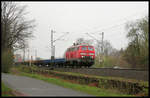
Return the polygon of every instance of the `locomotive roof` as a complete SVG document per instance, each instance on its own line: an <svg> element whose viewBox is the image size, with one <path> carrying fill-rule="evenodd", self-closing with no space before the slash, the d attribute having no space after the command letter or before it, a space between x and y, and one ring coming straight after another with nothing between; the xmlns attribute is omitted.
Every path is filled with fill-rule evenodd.
<svg viewBox="0 0 150 98"><path fill-rule="evenodd" d="M81 46L91 46L93 45L85 44L80 44L76 45L73 45L70 47L69 48Z"/></svg>

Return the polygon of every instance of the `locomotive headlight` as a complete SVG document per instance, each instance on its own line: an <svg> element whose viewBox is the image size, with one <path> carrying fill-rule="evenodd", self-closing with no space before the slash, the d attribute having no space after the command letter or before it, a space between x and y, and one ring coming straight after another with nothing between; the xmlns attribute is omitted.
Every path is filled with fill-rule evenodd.
<svg viewBox="0 0 150 98"><path fill-rule="evenodd" d="M94 53L89 53L89 55L94 55Z"/></svg>

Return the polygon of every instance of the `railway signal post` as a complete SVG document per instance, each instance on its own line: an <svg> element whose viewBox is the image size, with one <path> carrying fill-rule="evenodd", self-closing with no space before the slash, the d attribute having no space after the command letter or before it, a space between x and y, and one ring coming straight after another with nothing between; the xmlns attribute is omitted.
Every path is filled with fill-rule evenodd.
<svg viewBox="0 0 150 98"><path fill-rule="evenodd" d="M103 52L104 46L103 42L104 36L104 32L98 34L102 35L101 46L101 55L102 53L101 58L101 62L99 62L103 64L103 62L104 50Z"/></svg>
<svg viewBox="0 0 150 98"><path fill-rule="evenodd" d="M61 40L63 40L61 38L65 36L65 35L69 33L70 32L65 32L65 34L64 34L58 38L54 40L53 39L53 33L56 31L51 30L51 60L54 60L55 58L55 46L53 45L56 41Z"/></svg>
<svg viewBox="0 0 150 98"><path fill-rule="evenodd" d="M54 52L53 39L53 35L54 31L52 29L51 31L51 60L54 60Z"/></svg>

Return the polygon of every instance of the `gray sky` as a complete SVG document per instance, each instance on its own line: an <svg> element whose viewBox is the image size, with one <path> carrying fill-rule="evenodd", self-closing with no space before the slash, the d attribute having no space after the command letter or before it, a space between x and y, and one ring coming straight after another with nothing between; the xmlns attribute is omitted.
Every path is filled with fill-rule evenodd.
<svg viewBox="0 0 150 98"><path fill-rule="evenodd" d="M128 41L126 38L125 23L129 21L134 21L146 15L148 15L148 2L17 2L23 4L21 5L26 5L28 6L26 10L26 11L30 13L26 16L29 19L35 19L37 25L33 34L36 38L29 40L30 54L34 56L33 57L34 59L35 53L35 48L37 51L37 56L45 59L49 59L51 56L50 44L51 36L50 30L52 29L56 31L54 35L54 39L56 39L60 36L64 34L64 32L70 32L69 34L65 35L66 36L62 38L66 40L60 41L56 41L55 44L55 57L62 57L66 49L72 45L76 40L78 38L91 39L93 39L84 33L89 33L97 39L101 40L101 35L100 37L99 33L104 32L104 40L106 40L110 41L110 42L114 48L119 49L127 47Z"/></svg>

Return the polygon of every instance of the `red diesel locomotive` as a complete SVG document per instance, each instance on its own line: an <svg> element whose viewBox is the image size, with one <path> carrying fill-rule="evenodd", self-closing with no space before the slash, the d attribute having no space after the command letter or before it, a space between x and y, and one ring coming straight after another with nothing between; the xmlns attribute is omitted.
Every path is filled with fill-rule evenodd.
<svg viewBox="0 0 150 98"><path fill-rule="evenodd" d="M67 64L74 66L82 67L80 66L88 67L92 66L94 64L95 56L95 50L93 46L87 44L83 44L77 45L79 44L75 45L74 43L74 45L67 49L67 51L65 53L65 57Z"/></svg>
<svg viewBox="0 0 150 98"><path fill-rule="evenodd" d="M56 58L53 60L49 59L43 60L25 61L19 62L14 62L17 64L21 64L30 65L31 63L38 66L43 66L58 67L89 67L93 65L94 64L95 56L95 50L93 46L86 44L74 44L73 46L69 47L65 53L64 58Z"/></svg>

